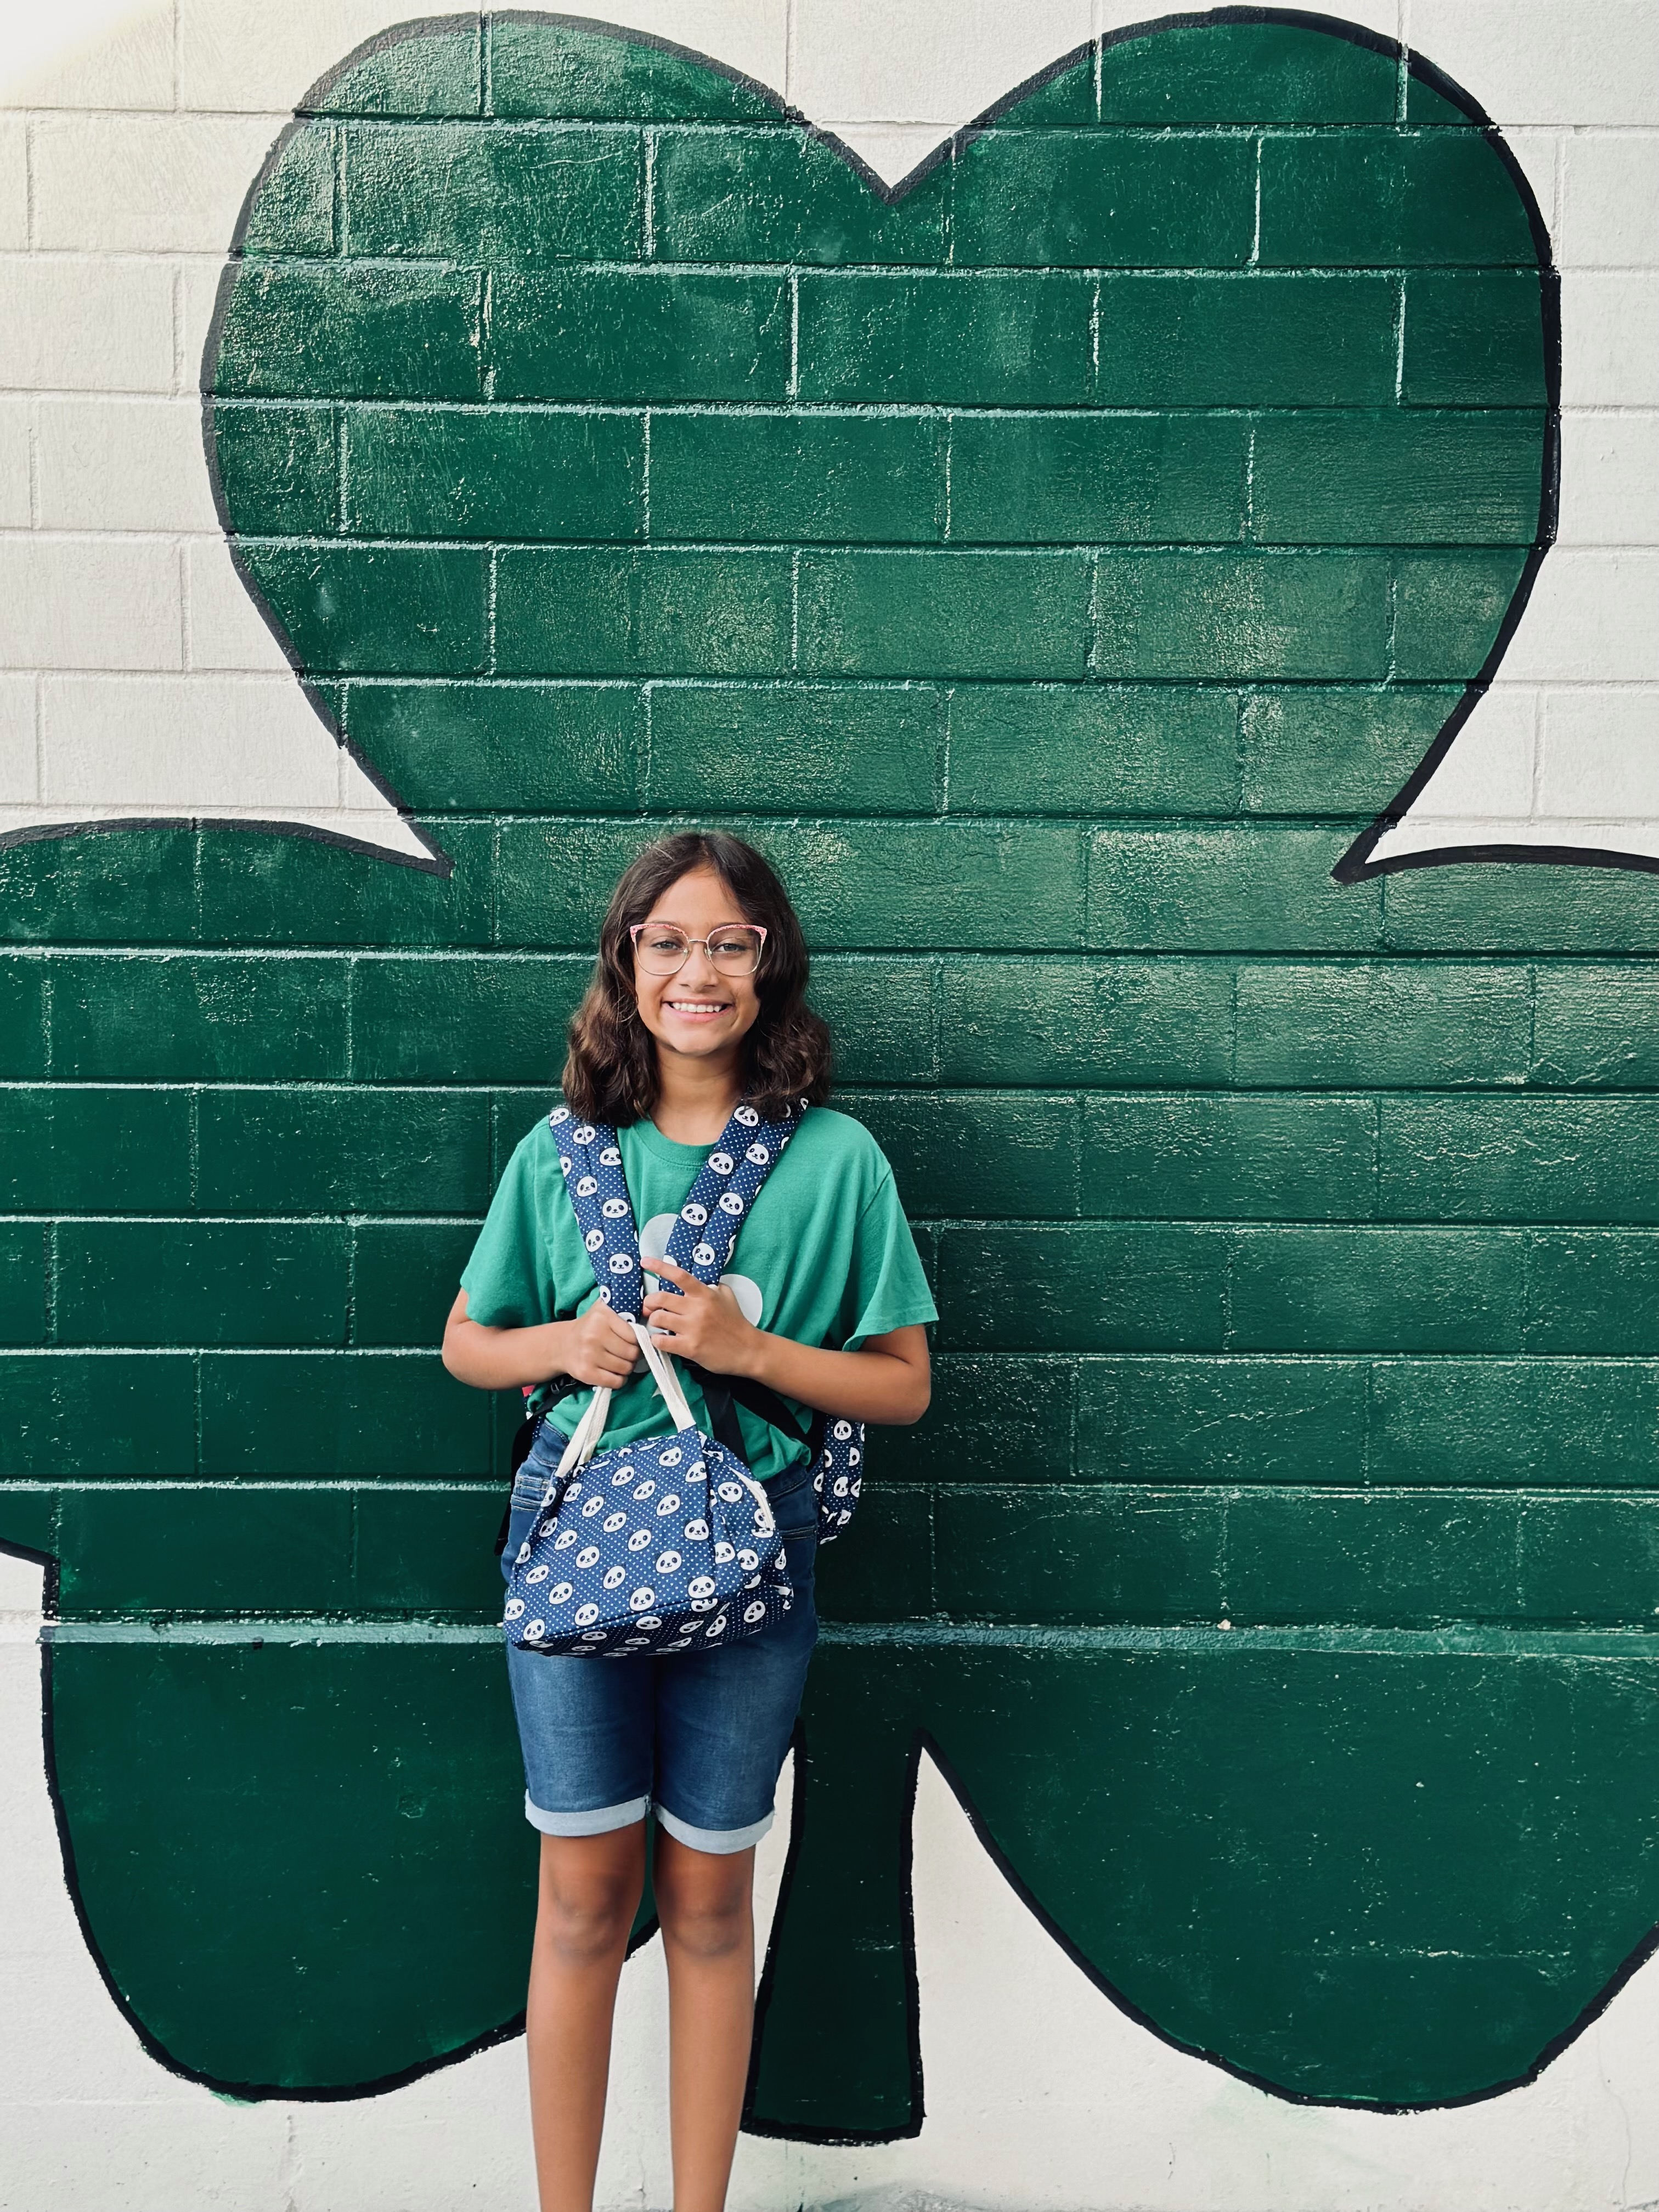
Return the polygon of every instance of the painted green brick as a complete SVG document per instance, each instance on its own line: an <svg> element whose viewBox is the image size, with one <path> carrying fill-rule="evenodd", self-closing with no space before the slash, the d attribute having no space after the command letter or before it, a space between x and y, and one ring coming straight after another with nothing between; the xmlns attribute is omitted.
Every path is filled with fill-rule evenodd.
<svg viewBox="0 0 1659 2212"><path fill-rule="evenodd" d="M1250 478L1252 532L1261 543L1296 544L1530 544L1537 532L1541 488L1544 418L1534 410L1510 409L1487 411L1383 410L1263 416L1255 425Z"/></svg>
<svg viewBox="0 0 1659 2212"><path fill-rule="evenodd" d="M231 1488L198 1486L168 1490L72 1486L65 1490L61 1518L61 1609L69 1619L196 1614L227 1608L260 1615L344 1611L350 1607L353 1499L345 1490L240 1486Z"/></svg>
<svg viewBox="0 0 1659 2212"><path fill-rule="evenodd" d="M1136 1484L1350 1483L1363 1480L1366 1444L1366 1369L1361 1362L1338 1359L1158 1357L1087 1359L1079 1368L1075 1468L1080 1478Z"/></svg>
<svg viewBox="0 0 1659 2212"><path fill-rule="evenodd" d="M350 1299L348 1231L341 1225L324 1223L245 1221L64 1222L57 1230L57 1334L64 1345L325 1346L344 1345Z"/></svg>
<svg viewBox="0 0 1659 2212"><path fill-rule="evenodd" d="M356 1498L355 1606L377 1614L435 1616L487 1622L499 1618L503 1587L494 1549L505 1493L497 1485L395 1490L389 1486L364 1489Z"/></svg>
<svg viewBox="0 0 1659 2212"><path fill-rule="evenodd" d="M196 1364L191 1357L176 1353L55 1352L0 1355L0 1399L9 1417L0 1433L0 1475L60 1479L70 1469L79 1480L112 1474L161 1477L193 1473L196 1445Z"/></svg>
<svg viewBox="0 0 1659 2212"><path fill-rule="evenodd" d="M1659 1221L1659 1100L1645 1098L1444 1097L1389 1097L1382 1102L1380 1154L1382 1206L1397 1218L1640 1223Z"/></svg>
<svg viewBox="0 0 1659 2212"><path fill-rule="evenodd" d="M954 812L1227 815L1237 811L1237 696L1227 690L1196 686L972 684L952 685L950 696L950 805Z"/></svg>
<svg viewBox="0 0 1659 2212"><path fill-rule="evenodd" d="M1516 1501L1489 1492L1336 1493L1258 1490L1235 1501L1228 1509L1225 1595L1234 1625L1340 1622L1416 1628L1470 1620L1512 1621L1522 1617L1516 1567Z"/></svg>
<svg viewBox="0 0 1659 2212"><path fill-rule="evenodd" d="M430 1350L441 1342L445 1322L458 1290L459 1275L477 1237L478 1224L470 1222L361 1222L352 1230L352 1344L361 1347L398 1346Z"/></svg>
<svg viewBox="0 0 1659 2212"><path fill-rule="evenodd" d="M1022 1490L1018 1516L1010 1516L1001 1498L980 1491L945 1491L938 1495L934 1516L935 1585L939 1609L952 1620L1067 1624L1214 1620L1221 1616L1224 1521L1220 1502L1200 1494L1180 1498L1118 1488L1094 1492Z"/></svg>
<svg viewBox="0 0 1659 2212"><path fill-rule="evenodd" d="M628 125L544 126L457 120L415 127L362 124L345 128L343 177L343 251L354 256L449 258L512 270L567 259L626 260L638 258L644 234L644 149L641 134Z"/></svg>
<svg viewBox="0 0 1659 2212"><path fill-rule="evenodd" d="M482 104L482 44L477 27L469 23L460 27L415 25L398 26L322 88L313 111L333 114L421 117L479 114Z"/></svg>
<svg viewBox="0 0 1659 2212"><path fill-rule="evenodd" d="M246 219L240 241L244 253L253 258L265 252L283 256L332 254L337 247L336 182L338 158L337 134L323 125L301 123L275 148Z"/></svg>
<svg viewBox="0 0 1659 2212"><path fill-rule="evenodd" d="M934 1362L933 1401L921 1422L905 1430L872 1429L868 1435L872 1492L886 1480L963 1483L1059 1482L1072 1470L1073 1406L1077 1364L1067 1358L967 1358L946 1354ZM996 1454L986 1455L982 1439L994 1430L1000 1440Z"/></svg>
<svg viewBox="0 0 1659 2212"><path fill-rule="evenodd" d="M930 267L948 258L946 210L951 179L945 164L896 205L882 200L833 148L799 130L775 129L750 131L664 131L656 139L654 170L654 252L657 258L675 262L849 265L921 263Z"/></svg>
<svg viewBox="0 0 1659 2212"><path fill-rule="evenodd" d="M1534 1359L1513 1361L1443 1359L1378 1363L1371 1376L1370 1474L1376 1483L1649 1488L1656 1483L1656 1461L1652 1441L1659 1415L1659 1372L1651 1363Z"/></svg>
<svg viewBox="0 0 1659 2212"><path fill-rule="evenodd" d="M347 688L347 735L410 807L422 811L625 810L641 797L636 784L644 755L645 709L639 687L623 684L434 683L422 684L355 684Z"/></svg>
<svg viewBox="0 0 1659 2212"><path fill-rule="evenodd" d="M1325 125L1393 122L1396 111L1398 64L1389 56L1338 35L1284 22L1211 22L1193 26L1175 23L1107 42L1101 58L1102 120L1145 125L1291 123Z"/></svg>
<svg viewBox="0 0 1659 2212"><path fill-rule="evenodd" d="M40 1077L46 1073L46 990L50 965L40 958L19 955L0 955L0 1079L10 1081Z"/></svg>
<svg viewBox="0 0 1659 2212"><path fill-rule="evenodd" d="M952 230L955 256L960 263L1036 266L1232 268L1251 259L1255 224L1255 149L1244 137L1212 134L1188 137L1095 128L1081 131L994 129L975 137L958 160Z"/></svg>
<svg viewBox="0 0 1659 2212"><path fill-rule="evenodd" d="M1389 404L1395 394L1397 297L1395 282L1379 276L1311 276L1263 272L1226 276L1109 273L1100 284L1097 368L1091 398L1098 405L1133 407L1358 406Z"/></svg>
<svg viewBox="0 0 1659 2212"><path fill-rule="evenodd" d="M217 394L240 395L471 398L479 396L480 277L475 273L439 267L338 266L251 261L245 264L231 294L214 383Z"/></svg>
<svg viewBox="0 0 1659 2212"><path fill-rule="evenodd" d="M813 962L810 1000L832 1027L837 1079L854 1084L924 1082L938 1080L934 1012L935 973L933 961L912 958L905 960L832 956Z"/></svg>
<svg viewBox="0 0 1659 2212"><path fill-rule="evenodd" d="M504 821L500 830L495 873L497 941L504 946L592 951L612 884L644 845L668 825L648 820L577 820L522 817Z"/></svg>
<svg viewBox="0 0 1659 2212"><path fill-rule="evenodd" d="M1485 863L1408 871L1385 878L1384 936L1389 949L1403 951L1512 952L1518 944L1537 952L1659 951L1659 878L1636 871Z"/></svg>
<svg viewBox="0 0 1659 2212"><path fill-rule="evenodd" d="M39 1222L0 1222L0 1344L9 1346L40 1346L47 1340L49 1279L51 1226Z"/></svg>
<svg viewBox="0 0 1659 2212"><path fill-rule="evenodd" d="M1522 965L1395 962L1252 964L1239 969L1237 1078L1241 1083L1357 1087L1518 1084L1526 1080L1531 1052L1532 987L1530 970Z"/></svg>
<svg viewBox="0 0 1659 2212"><path fill-rule="evenodd" d="M246 1209L277 1213L321 1212L482 1212L488 1200L489 1109L484 1093L459 1091L317 1089L301 1091L211 1091L202 1093L196 1203L207 1213Z"/></svg>
<svg viewBox="0 0 1659 2212"><path fill-rule="evenodd" d="M1100 558L1095 623L1094 670L1105 677L1227 680L1284 678L1379 678L1389 672L1389 583L1388 562L1375 555L1354 552L1254 552L1217 550L1104 553Z"/></svg>
<svg viewBox="0 0 1659 2212"><path fill-rule="evenodd" d="M1029 958L951 961L944 966L942 1031L942 1075L947 1083L1225 1084L1231 1073L1234 984L1231 963L1161 959L1158 961Z"/></svg>
<svg viewBox="0 0 1659 2212"><path fill-rule="evenodd" d="M1073 55L1060 58L1065 65L1023 97L999 119L1002 128L1074 128L1092 125L1097 120L1095 49L1092 41Z"/></svg>
<svg viewBox="0 0 1659 2212"><path fill-rule="evenodd" d="M624 270L501 275L492 285L485 355L497 398L642 401L781 401L787 396L792 332L788 283L771 276Z"/></svg>
<svg viewBox="0 0 1659 2212"><path fill-rule="evenodd" d="M55 1554L60 1492L49 1484L13 1478L0 1486L0 1540L9 1547L44 1556Z"/></svg>
<svg viewBox="0 0 1659 2212"><path fill-rule="evenodd" d="M331 545L302 546L244 538L241 549L250 574L275 613L301 664L310 669L352 672L419 673L480 672L487 662L487 556L481 551L454 549Z"/></svg>
<svg viewBox="0 0 1659 2212"><path fill-rule="evenodd" d="M1085 276L1039 271L1017 274L937 271L923 275L805 275L799 281L799 396L811 401L915 401L973 404L1060 405L1080 404L1088 398L1094 283Z"/></svg>
<svg viewBox="0 0 1659 2212"><path fill-rule="evenodd" d="M1075 678L1084 674L1089 634L1090 566L1080 553L867 550L813 551L800 556L799 651L803 670L845 675Z"/></svg>
<svg viewBox="0 0 1659 2212"><path fill-rule="evenodd" d="M1242 1351L1499 1352L1521 1349L1525 1308L1525 1239L1518 1233L1481 1230L1285 1226L1241 1234L1237 1241L1230 1282L1230 1347Z"/></svg>
<svg viewBox="0 0 1659 2212"><path fill-rule="evenodd" d="M0 846L0 941L16 945L59 942L188 944L197 935L197 833L191 829L160 829L141 834L86 830L69 836Z"/></svg>
<svg viewBox="0 0 1659 2212"><path fill-rule="evenodd" d="M1375 1106L1364 1098L1176 1094L1091 1097L1084 1103L1080 1209L1084 1213L1155 1218L1350 1219L1371 1216L1376 1206Z"/></svg>
<svg viewBox="0 0 1659 2212"><path fill-rule="evenodd" d="M210 1353L202 1358L202 1472L211 1476L481 1476L489 1474L489 1395L470 1390L444 1372L435 1350L417 1353Z"/></svg>
<svg viewBox="0 0 1659 2212"><path fill-rule="evenodd" d="M1520 579L1527 556L1518 550L1463 554L1403 555L1395 557L1395 670L1401 678L1414 678L1453 677L1479 669L1494 644Z"/></svg>
<svg viewBox="0 0 1659 2212"><path fill-rule="evenodd" d="M727 811L735 806L890 814L932 813L942 796L945 701L939 687L924 684L788 684L749 685L658 684L650 690L650 802L654 808Z"/></svg>
<svg viewBox="0 0 1659 2212"><path fill-rule="evenodd" d="M198 882L201 916L196 933L206 944L330 945L483 944L489 938L494 826L487 822L445 823L441 832L447 871L389 864L382 854L352 854L306 837L258 836L226 830L204 831L199 841Z"/></svg>
<svg viewBox="0 0 1659 2212"><path fill-rule="evenodd" d="M777 101L718 64L668 50L615 27L588 28L530 15L504 13L483 18L489 45L490 112L495 115L638 120L761 118L778 113Z"/></svg>
<svg viewBox="0 0 1659 2212"><path fill-rule="evenodd" d="M1532 1075L1534 1081L1550 1085L1644 1089L1659 1087L1659 1038L1653 1024L1656 1003L1652 976L1644 968L1608 965L1560 967L1545 964L1538 969Z"/></svg>
<svg viewBox="0 0 1659 2212"><path fill-rule="evenodd" d="M0 1088L0 1208L20 1212L83 1209L102 1212L180 1211L191 1204L190 1096L183 1091L106 1087L41 1089Z"/></svg>
<svg viewBox="0 0 1659 2212"><path fill-rule="evenodd" d="M346 963L338 958L67 954L51 961L52 1072L57 1079L144 1081L312 1079L344 1077L347 1073Z"/></svg>
<svg viewBox="0 0 1659 2212"><path fill-rule="evenodd" d="M553 1083L564 1057L564 1026L590 979L589 960L470 956L439 963L422 957L365 959L355 969L351 1011L355 1075L359 1082L442 1082L463 1074L468 1081Z"/></svg>
<svg viewBox="0 0 1659 2212"><path fill-rule="evenodd" d="M1538 407L1547 401L1540 282L1535 272L1461 270L1413 272L1406 279L1401 397L1410 407Z"/></svg>
<svg viewBox="0 0 1659 2212"><path fill-rule="evenodd" d="M1338 887L1328 872L1351 840L1343 831L1263 823L1232 828L1099 830L1091 841L1089 941L1102 947L1193 951L1369 951L1376 946L1381 934L1382 896L1377 883Z"/></svg>
<svg viewBox="0 0 1659 2212"><path fill-rule="evenodd" d="M1528 1619L1613 1626L1638 1621L1652 1622L1659 1612L1659 1502L1647 1497L1593 1495L1526 1497L1518 1501L1517 1583Z"/></svg>
<svg viewBox="0 0 1659 2212"><path fill-rule="evenodd" d="M950 532L952 543L1227 542L1238 540L1243 529L1248 425L1243 419L1198 414L1145 415L1021 412L963 414L951 420Z"/></svg>
<svg viewBox="0 0 1659 2212"><path fill-rule="evenodd" d="M1073 1215L1076 1211L1078 1115L1075 1100L1032 1092L968 1091L938 1094L848 1092L841 1103L870 1128L890 1160L905 1212L911 1216L1042 1219Z"/></svg>
<svg viewBox="0 0 1659 2212"><path fill-rule="evenodd" d="M945 431L939 418L852 413L712 413L668 411L653 416L651 424L651 529L653 538L927 543L943 538L946 507Z"/></svg>
<svg viewBox="0 0 1659 2212"><path fill-rule="evenodd" d="M234 529L246 534L330 533L336 528L337 515L337 461L335 410L328 406L217 401L211 410L214 463Z"/></svg>
<svg viewBox="0 0 1659 2212"><path fill-rule="evenodd" d="M659 549L552 548L508 550L498 558L495 606L497 665L503 674L772 674L787 672L791 654L791 557L785 550Z"/></svg>
<svg viewBox="0 0 1659 2212"><path fill-rule="evenodd" d="M1073 948L1081 939L1084 908L1083 854L1080 839L1068 825L1043 823L861 823L852 821L757 827L757 836L789 885L810 944L825 949L912 951L919 944L971 950Z"/></svg>
<svg viewBox="0 0 1659 2212"><path fill-rule="evenodd" d="M459 538L629 538L643 532L644 422L636 414L550 412L532 408L471 410L353 406L344 410L343 527L368 536Z"/></svg>
<svg viewBox="0 0 1659 2212"><path fill-rule="evenodd" d="M1538 1354L1659 1355L1659 1237L1650 1231L1555 1231L1534 1233L1528 1243L1526 1349Z"/></svg>
<svg viewBox="0 0 1659 2212"><path fill-rule="evenodd" d="M936 1299L940 1310L939 1346L949 1351L1219 1351L1224 1329L1227 1233L1196 1227L1090 1223L1040 1227L947 1227L941 1232Z"/></svg>
<svg viewBox="0 0 1659 2212"><path fill-rule="evenodd" d="M1374 689L1345 685L1259 690L1247 696L1243 703L1243 793L1244 811L1268 814L1343 814L1379 811L1413 772L1462 696L1461 689L1406 686Z"/></svg>
<svg viewBox="0 0 1659 2212"><path fill-rule="evenodd" d="M822 1619L831 1622L924 1619L933 1608L932 1585L932 1528L935 1498L928 1489L884 1481L872 1483L860 1502L859 1528L865 1542L840 1544L819 1553L815 1570L814 1602ZM861 1518L866 1507L872 1511L868 1523Z"/></svg>
<svg viewBox="0 0 1659 2212"><path fill-rule="evenodd" d="M1536 253L1522 197L1498 151L1480 131L1332 131L1263 138L1261 155L1260 260L1269 266L1535 265Z"/></svg>

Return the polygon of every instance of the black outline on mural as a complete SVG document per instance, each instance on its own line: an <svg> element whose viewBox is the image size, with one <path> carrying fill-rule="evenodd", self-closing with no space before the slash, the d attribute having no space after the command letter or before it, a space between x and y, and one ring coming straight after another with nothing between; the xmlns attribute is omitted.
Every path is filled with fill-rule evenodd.
<svg viewBox="0 0 1659 2212"><path fill-rule="evenodd" d="M416 870L447 877L453 866L338 727L240 559L216 465L209 381L253 201L290 137L312 118L313 105L346 72L390 46L493 20L545 22L661 51L745 88L838 155L875 196L891 205L1018 104L1094 52L1169 30L1228 23L1279 23L1319 31L1388 57L1468 116L1487 136L1514 179L1533 227L1544 301L1548 409L1539 532L1491 653L1407 783L1331 872L1343 884L1408 868L1480 861L1518 861L1659 872L1659 860L1572 848L1465 847L1426 852L1369 865L1364 855L1401 817L1444 756L1506 651L1555 531L1559 460L1559 284L1536 198L1499 131L1474 99L1423 58L1379 34L1328 14L1267 7L1230 6L1164 15L1082 43L1027 78L944 141L899 181L890 186L836 135L817 126L769 87L690 47L592 17L515 9L410 20L367 40L314 83L270 149L242 202L201 362L204 441L216 507L240 576L323 724L428 848L424 860L304 823L187 816L117 819L36 826L0 836L0 847L85 834L156 829L236 830L306 837ZM912 1881L914 1812L922 1752L932 1759L994 1865L1054 1942L1115 2007L1171 2048L1201 2060L1285 2102L1386 2113L1434 2111L1486 2101L1530 2083L1596 2019L1659 1946L1659 1925L1648 1933L1592 2001L1519 2076L1437 2104L1382 2104L1295 2092L1167 2034L1079 1952L1014 1871L931 1735L919 1729L908 1755L907 1809L900 1867L912 2093L912 2120L897 2130L834 2133L753 2122L750 2112L777 1942L806 1820L807 1763L797 1729L793 1826L759 1993L744 2123L746 2132L818 2143L871 2144L915 2136L923 2126L924 2106ZM522 2012L455 2049L390 2075L356 2084L311 2087L228 2082L182 2064L160 2045L131 2011L112 1979L86 1917L56 1766L51 1722L52 1642L42 1639L42 1726L46 1777L69 1888L83 1939L115 2005L151 2057L169 2072L242 2101L337 2102L372 2096L403 2087L522 2033ZM47 1620L56 1617L58 1566L53 1557L0 1540L0 1552L46 1566ZM630 1954L656 1932L652 1922L630 1939Z"/></svg>

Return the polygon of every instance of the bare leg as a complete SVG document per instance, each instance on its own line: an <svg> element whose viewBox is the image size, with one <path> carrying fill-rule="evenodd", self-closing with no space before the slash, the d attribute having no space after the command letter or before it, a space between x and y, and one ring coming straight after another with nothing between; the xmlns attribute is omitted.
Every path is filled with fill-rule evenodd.
<svg viewBox="0 0 1659 2212"><path fill-rule="evenodd" d="M615 1996L633 1919L641 1893L645 1860L645 1826L642 1820L629 1827L588 1838L542 1837L538 1916L526 2014L532 2129L541 2212L591 2212L605 2109Z"/></svg>
<svg viewBox="0 0 1659 2212"><path fill-rule="evenodd" d="M754 1992L753 1848L727 1856L702 1853L658 1830L653 1878L670 1983L671 2116L675 2212L722 2212L736 2142L751 2040Z"/></svg>

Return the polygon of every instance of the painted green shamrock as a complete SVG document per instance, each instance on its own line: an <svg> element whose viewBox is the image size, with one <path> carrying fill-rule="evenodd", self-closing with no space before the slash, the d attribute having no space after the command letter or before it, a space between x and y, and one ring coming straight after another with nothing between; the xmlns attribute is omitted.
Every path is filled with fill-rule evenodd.
<svg viewBox="0 0 1659 2212"><path fill-rule="evenodd" d="M17 848L2 858L20 1079L38 1082L13 1181L19 1377L0 1533L60 1562L48 1729L73 1879L112 1990L169 2063L246 2094L337 2094L407 2076L513 2027L531 1905L489 1559L509 1421L443 1377L430 1348L495 1169L544 1105L605 890L650 828L692 817L749 825L799 894L850 1098L893 1157L939 1288L939 1390L924 1431L878 1442L862 1520L823 1568L828 1629L805 1714L792 1871L769 1966L749 2124L845 2140L913 2131L922 2112L908 1902L908 1804L920 1745L932 1746L1009 1876L1085 1968L1160 2033L1289 2095L1390 2105L1471 2098L1526 2076L1598 2005L1654 1922L1651 1432L1659 1385L1659 1189L1630 954L1659 942L1644 878L1478 867L1370 877L1364 838L1498 659L1553 527L1554 324L1547 236L1503 143L1431 70L1349 26L1250 9L1121 36L1062 59L891 193L761 88L652 41L536 15L405 25L320 85L252 190L204 364L207 444L237 562L321 712L421 822L434 866L207 830Z"/></svg>

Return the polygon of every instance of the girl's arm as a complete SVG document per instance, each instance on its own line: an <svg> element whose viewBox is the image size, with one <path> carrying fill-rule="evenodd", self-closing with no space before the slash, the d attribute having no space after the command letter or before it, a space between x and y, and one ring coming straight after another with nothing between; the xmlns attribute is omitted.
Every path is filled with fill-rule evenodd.
<svg viewBox="0 0 1659 2212"><path fill-rule="evenodd" d="M646 1297L644 1311L664 1349L696 1362L714 1373L747 1376L818 1411L881 1425L909 1425L927 1410L932 1390L926 1328L918 1323L870 1338L857 1352L808 1346L756 1328L746 1320L730 1290L709 1288L666 1259L653 1259L649 1269L680 1285L683 1296L659 1290Z"/></svg>
<svg viewBox="0 0 1659 2212"><path fill-rule="evenodd" d="M468 1317L466 1291L459 1292L446 1327L441 1357L448 1371L467 1385L491 1390L544 1382L555 1375L568 1373L584 1384L618 1389L628 1378L639 1355L637 1345L625 1322L608 1305L596 1302L580 1319L517 1328L496 1328L476 1322Z"/></svg>

